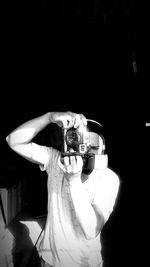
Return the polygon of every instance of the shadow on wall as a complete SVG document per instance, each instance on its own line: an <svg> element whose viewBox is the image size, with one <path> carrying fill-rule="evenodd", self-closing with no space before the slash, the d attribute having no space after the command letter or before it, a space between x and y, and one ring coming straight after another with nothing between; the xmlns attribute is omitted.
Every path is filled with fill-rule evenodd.
<svg viewBox="0 0 150 267"><path fill-rule="evenodd" d="M16 217L8 226L9 227L1 229L0 236L0 266L5 267L40 267L40 257L38 251L37 243L45 225L45 221L46 217L44 217L37 219L33 219L29 214L24 212Z"/></svg>

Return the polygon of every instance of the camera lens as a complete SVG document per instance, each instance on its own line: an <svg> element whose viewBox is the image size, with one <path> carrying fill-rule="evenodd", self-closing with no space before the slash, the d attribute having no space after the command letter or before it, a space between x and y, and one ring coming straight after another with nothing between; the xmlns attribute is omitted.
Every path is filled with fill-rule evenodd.
<svg viewBox="0 0 150 267"><path fill-rule="evenodd" d="M81 140L81 136L77 132L76 130L71 129L67 131L66 138L66 142L69 147L74 148L79 145Z"/></svg>

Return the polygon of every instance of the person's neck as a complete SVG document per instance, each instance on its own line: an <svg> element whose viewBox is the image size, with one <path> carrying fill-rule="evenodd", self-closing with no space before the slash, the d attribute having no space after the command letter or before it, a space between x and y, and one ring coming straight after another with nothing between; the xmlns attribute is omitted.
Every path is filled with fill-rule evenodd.
<svg viewBox="0 0 150 267"><path fill-rule="evenodd" d="M81 179L83 183L88 179L89 179L90 176L93 171L94 170L83 170L81 175Z"/></svg>
<svg viewBox="0 0 150 267"><path fill-rule="evenodd" d="M81 177L82 183L84 183L89 177L89 175L82 172Z"/></svg>

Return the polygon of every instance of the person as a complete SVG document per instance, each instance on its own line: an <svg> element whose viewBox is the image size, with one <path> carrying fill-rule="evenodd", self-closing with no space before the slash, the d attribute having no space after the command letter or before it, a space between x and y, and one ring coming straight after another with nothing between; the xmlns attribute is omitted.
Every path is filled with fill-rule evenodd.
<svg viewBox="0 0 150 267"><path fill-rule="evenodd" d="M38 144L32 141L36 135L50 124L53 123L66 130L73 129L82 129L87 127L87 118L82 114L66 111L68 112L48 112L40 116L25 122L9 134L6 138L8 144L14 151L28 160L39 165L40 169L47 172L48 178L47 182L48 190L47 216L45 228L40 242L39 251L42 266L65 267L102 267L103 263L101 237L101 232L105 224L113 210L119 190L120 180L117 174L107 166L107 156L102 153L104 146L100 137L97 139L94 137L92 145L88 147L88 152L93 153L98 159L98 164L94 165L93 169L88 172L84 171L85 164L81 153L73 153L76 150L71 148L62 158L62 152L52 147ZM104 163L101 164L101 158Z"/></svg>

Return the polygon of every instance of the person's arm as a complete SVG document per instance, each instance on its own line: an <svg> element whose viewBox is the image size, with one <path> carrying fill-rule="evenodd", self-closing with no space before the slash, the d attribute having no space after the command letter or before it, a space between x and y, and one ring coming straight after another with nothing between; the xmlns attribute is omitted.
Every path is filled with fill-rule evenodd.
<svg viewBox="0 0 150 267"><path fill-rule="evenodd" d="M79 156L73 157L75 156L71 156L69 161L69 157L64 157L64 166L66 170L65 177L68 181L70 187L70 191L73 205L74 206L74 210L80 224L86 239L92 239L96 237L100 232L104 224L104 220L103 216L99 207L95 205L91 205L91 204L88 199L84 186L81 180L81 175L83 163L82 158Z"/></svg>
<svg viewBox="0 0 150 267"><path fill-rule="evenodd" d="M34 137L50 123L51 123L51 113L49 112L41 116L28 121L24 123L17 128L9 134L6 138L6 140L11 149L13 149L15 152L29 160L35 163L40 163L44 164L47 159L47 154L46 150L44 150L42 146L36 144L31 142Z"/></svg>
<svg viewBox="0 0 150 267"><path fill-rule="evenodd" d="M91 204L88 199L82 182L80 177L78 177L78 178L70 182L70 190L73 203L75 211L76 214L81 226L87 240L88 239L92 239L96 237L100 232L104 224L104 218L102 213L98 206L91 205Z"/></svg>
<svg viewBox="0 0 150 267"><path fill-rule="evenodd" d="M75 212L86 238L91 239L95 238L101 231L105 223L108 219L112 211L115 204L118 193L120 183L119 178L115 173L108 168L100 173L99 172L100 177L96 175L93 179L92 192L93 190L92 202L89 201L88 197L81 179L81 175L83 164L82 158L79 156L73 156L69 157L64 157L64 165L65 177L68 181L70 188L71 197Z"/></svg>
<svg viewBox="0 0 150 267"><path fill-rule="evenodd" d="M80 115L75 113L69 112L48 112L43 115L28 121L19 126L19 127L10 133L6 138L6 140L8 144L15 152L29 160L35 163L41 164L45 164L47 162L48 156L48 152L43 147L32 142L32 140L37 134L51 123L56 123L60 126L66 127L67 128L72 127L75 123L78 127L82 119L83 120L85 124L85 118L81 113Z"/></svg>

